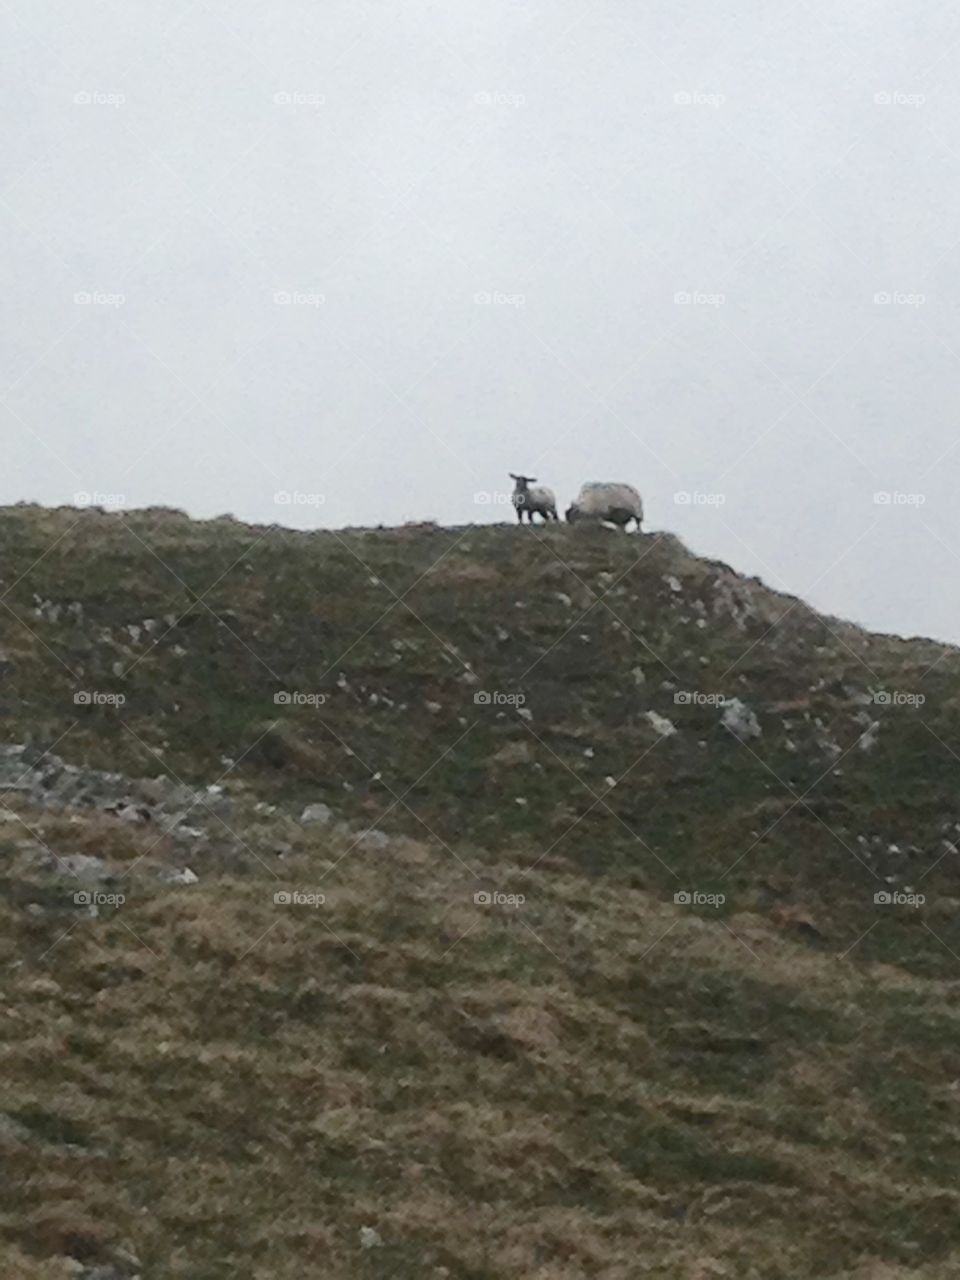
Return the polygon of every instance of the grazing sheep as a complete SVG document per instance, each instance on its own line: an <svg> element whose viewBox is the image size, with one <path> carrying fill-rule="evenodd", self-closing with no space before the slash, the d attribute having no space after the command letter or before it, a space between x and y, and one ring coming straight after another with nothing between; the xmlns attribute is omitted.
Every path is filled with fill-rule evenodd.
<svg viewBox="0 0 960 1280"><path fill-rule="evenodd" d="M635 521L636 531L640 531L643 514L642 500L638 490L629 484L608 482L588 482L583 485L577 498L566 511L566 518L569 523L585 520L612 523L625 530L631 520Z"/></svg>
<svg viewBox="0 0 960 1280"><path fill-rule="evenodd" d="M528 523L532 523L534 513L539 513L544 521L559 519L556 508L556 499L552 490L544 486L530 487L537 478L509 473L515 484L511 499L516 511L519 522L523 522L524 512L527 516Z"/></svg>

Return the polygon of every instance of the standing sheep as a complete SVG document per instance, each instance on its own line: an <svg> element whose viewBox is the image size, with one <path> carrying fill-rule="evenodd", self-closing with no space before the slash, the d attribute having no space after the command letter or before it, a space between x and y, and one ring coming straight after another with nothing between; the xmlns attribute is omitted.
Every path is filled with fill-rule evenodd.
<svg viewBox="0 0 960 1280"><path fill-rule="evenodd" d="M642 499L637 489L630 484L610 482L588 482L582 485L579 495L566 512L566 518L569 523L585 520L612 523L625 530L631 520L635 521L636 530L640 532L643 515Z"/></svg>
<svg viewBox="0 0 960 1280"><path fill-rule="evenodd" d="M523 522L524 511L527 515L528 523L532 523L534 513L539 513L544 521L559 519L556 508L556 499L552 490L545 486L529 487L536 482L536 478L508 473L516 483L511 497L511 501L516 511L519 523Z"/></svg>

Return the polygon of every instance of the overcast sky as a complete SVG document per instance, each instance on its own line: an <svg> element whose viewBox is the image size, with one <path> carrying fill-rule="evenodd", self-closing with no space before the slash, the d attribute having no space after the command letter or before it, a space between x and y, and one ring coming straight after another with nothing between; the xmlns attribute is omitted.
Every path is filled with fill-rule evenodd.
<svg viewBox="0 0 960 1280"><path fill-rule="evenodd" d="M960 11L943 0L732 0L537 0L380 0L4 0L0 29L6 64L0 209L5 300L0 402L6 444L0 502L73 503L84 492L130 508L155 504L303 527L512 519L507 471L524 471L553 486L564 508L584 479L627 479L644 493L648 528L675 530L692 548L871 627L960 641L960 432Z"/></svg>

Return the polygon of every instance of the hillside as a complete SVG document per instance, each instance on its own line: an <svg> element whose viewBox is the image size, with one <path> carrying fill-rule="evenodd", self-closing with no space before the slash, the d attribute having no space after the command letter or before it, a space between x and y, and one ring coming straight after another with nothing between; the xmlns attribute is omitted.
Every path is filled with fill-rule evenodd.
<svg viewBox="0 0 960 1280"><path fill-rule="evenodd" d="M605 529L419 526L306 534L156 510L118 514L19 507L0 511L0 839L4 1026L0 1134L0 1273L29 1280L356 1276L380 1280L613 1277L899 1280L959 1276L960 895L958 889L960 670L957 651L929 641L870 635L690 553L671 535L621 536Z"/></svg>

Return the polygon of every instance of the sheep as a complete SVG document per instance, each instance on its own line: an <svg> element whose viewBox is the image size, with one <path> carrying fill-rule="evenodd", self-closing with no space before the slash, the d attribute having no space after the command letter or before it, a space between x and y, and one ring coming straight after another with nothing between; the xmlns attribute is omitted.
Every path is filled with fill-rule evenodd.
<svg viewBox="0 0 960 1280"><path fill-rule="evenodd" d="M535 513L539 513L544 522L551 520L555 521L559 519L556 508L556 499L553 491L545 486L529 487L535 483L537 478L509 473L511 478L515 481L515 487L511 496L511 501L517 513L518 520L522 525L524 513L531 524Z"/></svg>
<svg viewBox="0 0 960 1280"><path fill-rule="evenodd" d="M631 520L635 521L636 531L640 532L643 515L642 499L636 488L629 484L609 482L588 482L583 484L577 498L566 511L566 518L569 523L585 520L612 523L625 530Z"/></svg>

